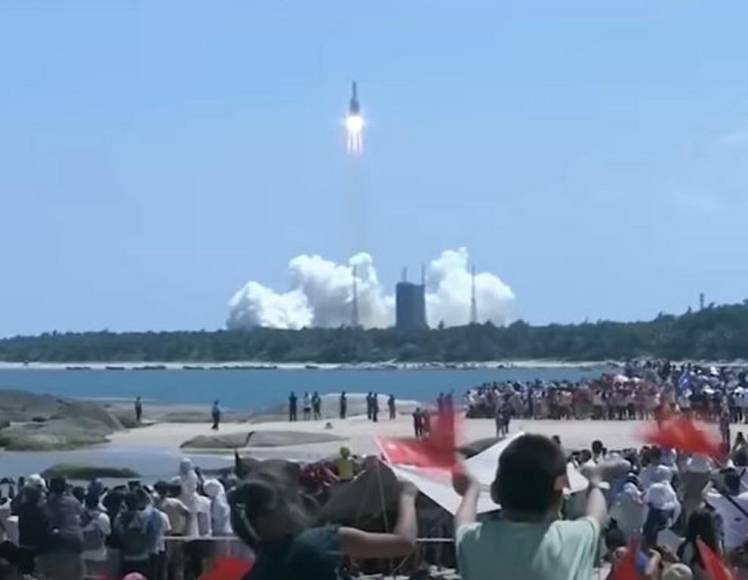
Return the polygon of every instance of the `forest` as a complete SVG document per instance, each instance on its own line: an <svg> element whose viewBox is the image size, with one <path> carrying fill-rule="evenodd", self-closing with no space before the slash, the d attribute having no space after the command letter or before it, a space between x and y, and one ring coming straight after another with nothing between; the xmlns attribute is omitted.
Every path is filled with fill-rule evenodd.
<svg viewBox="0 0 748 580"><path fill-rule="evenodd" d="M426 361L446 362L508 360L600 361L650 357L678 360L732 360L748 358L748 299L740 304L713 306L679 315L661 314L651 321L631 322L598 321L575 324L531 325L521 320L501 328L490 323L407 332L395 329L323 328L288 330L261 328L245 331L226 331L116 332L104 331L74 333L49 332L38 336L20 336L0 339L0 361L11 362L165 362L256 361L340 363L387 361L411 362Z"/></svg>

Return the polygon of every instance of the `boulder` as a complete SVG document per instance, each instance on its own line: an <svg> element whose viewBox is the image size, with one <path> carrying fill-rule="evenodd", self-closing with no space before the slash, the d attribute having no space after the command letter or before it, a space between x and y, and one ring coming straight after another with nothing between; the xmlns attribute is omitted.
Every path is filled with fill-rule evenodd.
<svg viewBox="0 0 748 580"><path fill-rule="evenodd" d="M43 423L32 422L13 425L5 429L0 430L0 446L9 451L43 451L68 450L108 442L107 436L112 432L104 425L96 421L84 417L77 420L69 419L53 419Z"/></svg>
<svg viewBox="0 0 748 580"><path fill-rule="evenodd" d="M187 441L180 446L184 448L207 450L226 449L235 449L247 447L281 447L319 443L325 443L344 440L341 437L327 433L301 432L294 431L248 431L250 432L212 435L201 435Z"/></svg>
<svg viewBox="0 0 748 580"><path fill-rule="evenodd" d="M99 466L72 464L61 463L53 466L41 473L45 479L49 479L53 477L64 477L68 479L88 481L99 478L106 479L130 479L139 478L141 475L132 469L107 466Z"/></svg>
<svg viewBox="0 0 748 580"><path fill-rule="evenodd" d="M77 420L83 418L98 422L106 426L110 432L124 429L119 421L108 409L97 403L71 400L47 395L39 395L17 390L0 390L0 418L16 423L32 421L42 423L54 419L70 419Z"/></svg>

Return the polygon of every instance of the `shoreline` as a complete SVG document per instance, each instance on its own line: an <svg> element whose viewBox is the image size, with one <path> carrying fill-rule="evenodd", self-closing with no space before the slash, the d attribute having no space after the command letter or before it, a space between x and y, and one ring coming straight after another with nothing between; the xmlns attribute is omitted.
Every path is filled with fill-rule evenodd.
<svg viewBox="0 0 748 580"><path fill-rule="evenodd" d="M560 368L600 369L621 367L626 363L619 361L569 361L547 360L498 360L494 361L466 361L445 363L436 361L428 362L410 362L406 363L390 361L367 362L335 364L331 363L301 362L235 361L183 361L161 362L148 361L108 362L33 362L29 363L17 362L0 362L0 370L65 370L73 372L94 371L105 371L109 372L134 371L148 372L161 371L184 371L188 372L211 370L238 371L288 371L311 370L331 371L336 370L425 371L448 370L500 370L541 368L545 369Z"/></svg>

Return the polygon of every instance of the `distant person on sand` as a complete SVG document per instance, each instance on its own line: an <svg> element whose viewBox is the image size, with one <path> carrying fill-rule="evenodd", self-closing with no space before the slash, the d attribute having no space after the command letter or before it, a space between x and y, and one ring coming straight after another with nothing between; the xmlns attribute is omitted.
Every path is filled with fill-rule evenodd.
<svg viewBox="0 0 748 580"><path fill-rule="evenodd" d="M314 420L321 420L321 399L317 391L315 391L312 397L312 407L314 418Z"/></svg>
<svg viewBox="0 0 748 580"><path fill-rule="evenodd" d="M289 399L289 422L297 422L297 397L294 392L291 392Z"/></svg>
<svg viewBox="0 0 748 580"><path fill-rule="evenodd" d="M394 420L396 417L396 401L394 395L390 394L388 400L387 405L388 403L389 416L390 420Z"/></svg>
<svg viewBox="0 0 748 580"><path fill-rule="evenodd" d="M134 406L135 409L136 421L139 425L140 424L142 419L142 414L143 410L141 397L139 395L136 399Z"/></svg>
<svg viewBox="0 0 748 580"><path fill-rule="evenodd" d="M213 404L211 412L213 423L212 430L218 430L219 428L221 416L221 410L217 399Z"/></svg>
<svg viewBox="0 0 748 580"><path fill-rule="evenodd" d="M311 399L309 393L305 391L303 398L303 420L308 422L311 418Z"/></svg>
<svg viewBox="0 0 748 580"><path fill-rule="evenodd" d="M345 391L343 391L340 396L339 405L339 415L340 419L346 419L347 413L347 399Z"/></svg>
<svg viewBox="0 0 748 580"><path fill-rule="evenodd" d="M373 412L373 403L372 394L373 393L369 392L366 397L367 417L368 420L372 420Z"/></svg>
<svg viewBox="0 0 748 580"><path fill-rule="evenodd" d="M423 415L421 411L420 407L416 407L416 408L412 415L413 419L414 435L417 438L421 438L423 435Z"/></svg>
<svg viewBox="0 0 748 580"><path fill-rule="evenodd" d="M372 396L372 418L373 422L378 422L379 404L378 395L379 394L375 393Z"/></svg>

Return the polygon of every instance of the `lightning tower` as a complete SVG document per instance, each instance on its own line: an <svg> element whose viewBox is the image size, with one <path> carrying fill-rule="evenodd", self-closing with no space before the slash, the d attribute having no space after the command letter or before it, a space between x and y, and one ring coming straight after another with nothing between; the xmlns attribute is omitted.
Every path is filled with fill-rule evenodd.
<svg viewBox="0 0 748 580"><path fill-rule="evenodd" d="M352 268L353 279L352 282L352 301L351 324L351 328L359 328L360 324L359 317L358 292L357 287L357 267L354 265Z"/></svg>
<svg viewBox="0 0 748 580"><path fill-rule="evenodd" d="M471 271L471 291L470 314L470 324L473 325L478 323L477 299L476 298L476 289L475 278L476 280L475 268L476 267L472 266Z"/></svg>

